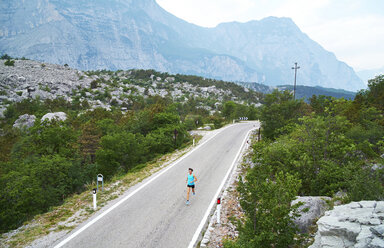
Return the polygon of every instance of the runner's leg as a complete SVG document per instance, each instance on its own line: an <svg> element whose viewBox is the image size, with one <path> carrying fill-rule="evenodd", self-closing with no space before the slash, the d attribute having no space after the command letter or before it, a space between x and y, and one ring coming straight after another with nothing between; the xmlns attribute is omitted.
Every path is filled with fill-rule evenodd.
<svg viewBox="0 0 384 248"><path fill-rule="evenodd" d="M187 186L187 201L189 201L190 189L191 188Z"/></svg>

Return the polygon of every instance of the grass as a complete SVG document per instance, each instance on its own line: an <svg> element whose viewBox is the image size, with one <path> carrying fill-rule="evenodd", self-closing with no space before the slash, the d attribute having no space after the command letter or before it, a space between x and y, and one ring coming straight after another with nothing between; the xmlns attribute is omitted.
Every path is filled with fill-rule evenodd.
<svg viewBox="0 0 384 248"><path fill-rule="evenodd" d="M97 211L93 211L92 202L93 200L91 190L96 187L96 181L92 184L86 185L86 190L80 194L75 194L67 198L63 204L57 207L53 207L51 211L37 216L32 220L27 222L14 234L8 239L4 233L0 239L0 248L5 247L24 247L40 237L47 235L53 232L65 231L67 233L74 229L78 225L86 220ZM104 191L98 192L98 211L110 201L119 197L130 187L150 176L164 167L169 165L181 157L188 152L192 145L192 141L184 145L182 149L162 156L153 161L147 163L147 164L136 167L125 175L117 176L104 184ZM203 137L199 136L196 139L197 142Z"/></svg>

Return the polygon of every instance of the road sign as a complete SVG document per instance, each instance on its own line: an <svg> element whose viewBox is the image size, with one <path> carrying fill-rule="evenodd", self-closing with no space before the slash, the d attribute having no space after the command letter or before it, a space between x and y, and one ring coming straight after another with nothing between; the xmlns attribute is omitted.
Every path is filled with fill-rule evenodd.
<svg viewBox="0 0 384 248"><path fill-rule="evenodd" d="M102 192L103 190L103 175L102 174L98 174L97 177L97 191L99 188L99 182L101 182L102 186Z"/></svg>

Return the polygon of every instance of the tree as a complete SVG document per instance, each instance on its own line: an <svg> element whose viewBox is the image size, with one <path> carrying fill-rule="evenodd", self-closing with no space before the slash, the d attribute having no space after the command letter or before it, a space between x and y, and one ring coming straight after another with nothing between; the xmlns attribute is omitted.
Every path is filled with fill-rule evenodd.
<svg viewBox="0 0 384 248"><path fill-rule="evenodd" d="M235 114L236 108L236 103L232 101L228 101L224 103L222 112L224 117L228 120L232 119L234 118L236 113Z"/></svg>
<svg viewBox="0 0 384 248"><path fill-rule="evenodd" d="M261 107L260 120L262 121L263 133L264 138L274 139L282 134L289 133L294 125L294 124L298 122L298 119L306 114L308 114L309 110L308 106L301 100L292 100L291 94L287 91L281 92L278 90L274 90L272 94L266 95L265 100L265 104Z"/></svg>
<svg viewBox="0 0 384 248"><path fill-rule="evenodd" d="M100 129L96 127L93 123L89 122L88 122L83 126L82 131L82 133L79 138L80 150L81 153L83 157L84 162L85 161L89 158L90 162L93 163L95 162L95 157L96 151L99 147L100 137L101 139L101 133Z"/></svg>
<svg viewBox="0 0 384 248"><path fill-rule="evenodd" d="M103 136L101 139L101 148L96 151L96 161L100 167L100 172L105 176L111 176L117 173L126 172L133 167L139 163L142 158L143 152L142 145L143 139L140 134L136 134L124 132L120 132L122 133L117 133Z"/></svg>
<svg viewBox="0 0 384 248"><path fill-rule="evenodd" d="M82 187L82 174L80 170L80 166L74 161L56 154L56 155L43 156L37 159L21 160L12 161L13 170L5 174L0 177L0 210L0 233L19 226L25 221L35 215L46 211L50 207L61 203L67 195Z"/></svg>
<svg viewBox="0 0 384 248"><path fill-rule="evenodd" d="M177 114L164 112L160 112L162 113L157 113L153 118L153 124L155 128L154 129L167 126L168 125L176 125L180 123L180 118Z"/></svg>
<svg viewBox="0 0 384 248"><path fill-rule="evenodd" d="M384 75L380 75L373 78L375 79L368 80L368 88L366 96L367 98L368 103L369 103L373 106L383 111L384 109Z"/></svg>
<svg viewBox="0 0 384 248"><path fill-rule="evenodd" d="M256 166L249 170L244 181L241 179L239 183L238 190L240 194L240 204L245 213L245 222L238 225L239 233L239 237L235 242L227 241L225 247L241 248L278 247L284 248L298 243L300 241L295 239L295 234L297 229L293 221L293 217L298 216L297 209L299 205L291 206L291 202L295 199L300 187L300 181L288 173L279 172L275 174L266 166Z"/></svg>

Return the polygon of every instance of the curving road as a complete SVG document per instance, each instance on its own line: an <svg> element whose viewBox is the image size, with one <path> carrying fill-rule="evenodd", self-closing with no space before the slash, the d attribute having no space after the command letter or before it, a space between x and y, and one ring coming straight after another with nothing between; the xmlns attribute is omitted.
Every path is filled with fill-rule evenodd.
<svg viewBox="0 0 384 248"><path fill-rule="evenodd" d="M225 128L213 137L200 145L173 164L128 190L123 196L113 202L112 206L102 211L81 225L62 240L58 240L55 247L78 247L85 248L90 247L159 248L180 248L193 246L209 213L208 208L212 206L222 184L229 171L237 158L250 130L258 126L257 121L232 125ZM189 167L193 168L198 181L196 185L196 195L191 197L189 206L185 205L186 197L186 188L185 181Z"/></svg>

